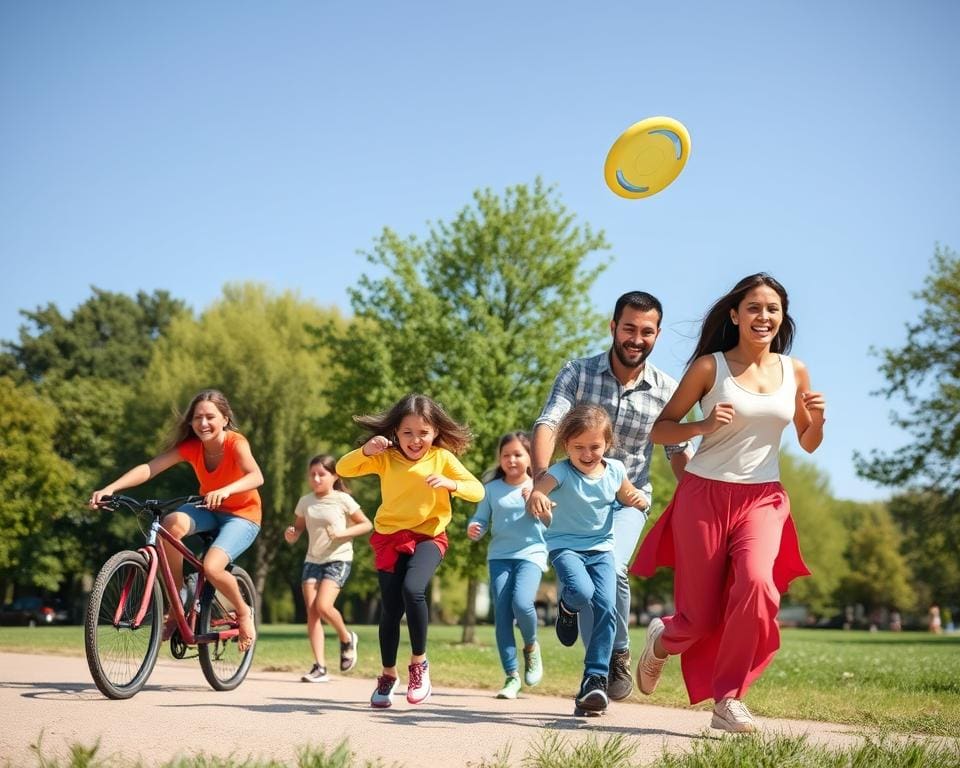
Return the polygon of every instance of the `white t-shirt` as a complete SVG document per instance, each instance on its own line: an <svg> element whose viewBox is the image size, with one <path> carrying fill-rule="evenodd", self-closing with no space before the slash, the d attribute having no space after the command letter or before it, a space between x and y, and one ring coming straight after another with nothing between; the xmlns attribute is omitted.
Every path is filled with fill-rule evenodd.
<svg viewBox="0 0 960 768"><path fill-rule="evenodd" d="M305 562L320 564L335 561L351 562L353 558L353 550L352 539L340 540L331 540L326 531L328 525L333 527L334 531L341 532L351 525L350 516L361 507L350 494L335 489L319 499L313 492L305 495L298 502L294 514L305 519L309 542Z"/></svg>

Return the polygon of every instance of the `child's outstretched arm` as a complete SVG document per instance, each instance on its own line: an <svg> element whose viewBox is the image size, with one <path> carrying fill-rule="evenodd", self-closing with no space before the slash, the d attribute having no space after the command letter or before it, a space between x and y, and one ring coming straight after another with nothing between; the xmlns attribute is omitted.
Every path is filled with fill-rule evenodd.
<svg viewBox="0 0 960 768"><path fill-rule="evenodd" d="M348 539L357 537L365 534L372 530L373 527L371 522L366 516L361 509L358 508L351 512L349 518L352 524L343 530L338 532L334 530L332 526L327 526L327 534L331 539Z"/></svg>
<svg viewBox="0 0 960 768"><path fill-rule="evenodd" d="M644 493L638 489L625 477L621 486L616 495L618 501L624 506L628 506L636 508L641 511L647 511L649 504Z"/></svg>
<svg viewBox="0 0 960 768"><path fill-rule="evenodd" d="M491 514L491 507L488 497L485 496L477 506L476 510L467 525L467 535L470 540L475 541L479 540L485 534L488 527Z"/></svg>
<svg viewBox="0 0 960 768"><path fill-rule="evenodd" d="M284 537L288 544L292 544L296 542L305 529L306 525L305 518L301 516L296 516L293 525L288 526L284 531Z"/></svg>
<svg viewBox="0 0 960 768"><path fill-rule="evenodd" d="M549 499L549 494L558 484L556 479L550 473L544 473L535 482L526 504L526 511L549 527L552 520L552 511L556 503Z"/></svg>
<svg viewBox="0 0 960 768"><path fill-rule="evenodd" d="M448 453L440 474L431 474L426 477L426 483L433 488L445 488L453 495L469 502L478 502L484 498L485 490L482 483L467 470L455 455Z"/></svg>

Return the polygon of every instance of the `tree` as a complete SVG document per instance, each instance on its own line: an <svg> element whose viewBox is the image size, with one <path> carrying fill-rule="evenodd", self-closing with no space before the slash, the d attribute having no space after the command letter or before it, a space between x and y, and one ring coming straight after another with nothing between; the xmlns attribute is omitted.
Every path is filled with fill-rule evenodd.
<svg viewBox="0 0 960 768"><path fill-rule="evenodd" d="M494 464L498 439L503 433L532 425L559 365L599 337L604 319L592 311L587 294L604 263L587 263L594 252L608 247L602 234L579 225L556 198L554 191L538 180L530 187L518 184L499 196L488 189L474 192L473 201L450 222L433 224L423 242L385 229L366 256L379 276L365 275L350 296L355 320L346 336L320 329L319 337L340 365L333 375L330 399L340 406L325 423L324 432L351 443L358 435L349 415L381 411L409 391L422 392L441 402L452 416L469 424L477 438L464 461L477 470ZM471 544L464 535L468 513L456 502L447 561L469 577L468 593L472 595L485 563L484 545ZM472 603L469 599L463 639L470 641L473 632Z"/></svg>
<svg viewBox="0 0 960 768"><path fill-rule="evenodd" d="M796 524L802 555L813 575L795 580L790 587L789 598L791 602L807 606L815 614L823 614L835 607L835 592L848 570L844 554L848 536L831 495L827 476L810 461L782 451L780 460L782 484L789 494L792 515Z"/></svg>
<svg viewBox="0 0 960 768"><path fill-rule="evenodd" d="M914 576L914 605L923 612L932 601L960 610L960 541L960 495L931 491L901 493L890 501L889 508L904 535L901 549Z"/></svg>
<svg viewBox="0 0 960 768"><path fill-rule="evenodd" d="M916 322L907 325L907 343L881 351L882 362L880 370L888 384L878 392L888 398L901 397L906 407L906 413L892 413L891 422L908 432L912 438L907 445L888 455L874 449L868 458L856 454L857 471L860 475L881 484L899 488L918 487L960 494L960 342L960 260L955 251L937 246L922 290L914 296L926 304Z"/></svg>
<svg viewBox="0 0 960 768"><path fill-rule="evenodd" d="M74 539L63 535L61 527L73 507L75 474L72 466L53 450L56 421L56 411L52 404L36 394L32 385L25 383L18 386L8 377L0 377L0 492L0 531L0 600L4 600L11 585L26 585L56 591L66 572L79 564L80 555Z"/></svg>
<svg viewBox="0 0 960 768"><path fill-rule="evenodd" d="M24 386L29 386L47 403L48 415L54 419L47 448L71 463L70 515L57 520L57 539L72 542L83 557L83 566L95 571L110 552L128 544L135 528L132 521L85 511L83 503L91 489L98 486L121 465L128 463L137 438L127 432L127 410L136 408L132 400L155 343L175 318L188 313L183 302L172 298L167 292L138 293L136 298L92 288L92 295L67 317L53 304L20 313L29 321L19 329L19 344L2 342L0 369ZM56 509L63 499L59 491L37 501L47 510ZM49 574L61 574L60 567L50 567Z"/></svg>
<svg viewBox="0 0 960 768"><path fill-rule="evenodd" d="M306 328L327 322L339 325L339 315L288 292L276 296L259 284L226 285L222 299L209 307L196 319L180 316L159 341L138 393L139 412L131 415L130 426L147 438L146 455L162 449L172 410L183 409L199 389L211 387L224 391L263 471L266 482L260 490L263 503L263 526L251 552L255 584L262 599L271 589L289 589L291 580L285 575L299 566L292 550L282 543L282 530L290 521L297 499L304 493L306 464L312 455L330 449L326 436L313 432L313 425L329 409L323 393L331 359L324 349L312 349L313 337ZM188 469L179 473L164 473L154 486L174 493L195 492L195 483ZM263 618L270 621L270 600L266 600Z"/></svg>
<svg viewBox="0 0 960 768"><path fill-rule="evenodd" d="M847 501L843 516L850 531L845 556L849 565L849 571L841 581L837 594L842 604L861 604L869 611L875 609L892 608L909 609L915 606L917 595L910 583L912 575L906 561L900 551L901 537L886 506L882 504L860 504Z"/></svg>

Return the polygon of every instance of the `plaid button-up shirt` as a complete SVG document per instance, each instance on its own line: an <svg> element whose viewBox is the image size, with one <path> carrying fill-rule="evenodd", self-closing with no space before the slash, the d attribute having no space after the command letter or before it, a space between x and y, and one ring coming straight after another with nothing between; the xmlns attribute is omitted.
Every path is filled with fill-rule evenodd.
<svg viewBox="0 0 960 768"><path fill-rule="evenodd" d="M610 369L609 351L595 356L573 360L566 363L557 376L547 401L535 425L544 424L555 430L563 416L578 402L599 404L607 411L611 419L616 445L608 454L623 462L632 483L650 499L652 494L649 472L653 446L649 439L650 432L656 419L678 386L677 381L647 361L640 376L630 388L624 387ZM666 455L670 457L685 450L688 443L664 446Z"/></svg>

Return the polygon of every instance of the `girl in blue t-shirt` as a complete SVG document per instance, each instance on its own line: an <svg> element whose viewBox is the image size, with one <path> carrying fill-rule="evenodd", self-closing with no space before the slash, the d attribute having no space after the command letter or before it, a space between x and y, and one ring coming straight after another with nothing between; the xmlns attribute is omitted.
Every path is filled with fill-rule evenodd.
<svg viewBox="0 0 960 768"><path fill-rule="evenodd" d="M613 502L618 501L625 507L647 508L643 494L628 480L623 462L603 456L613 443L612 426L607 412L598 405L582 404L572 408L557 426L556 437L568 458L553 465L537 479L527 503L527 511L548 526L545 536L550 561L556 571L560 592L556 632L562 645L573 646L578 636L577 613L589 603L593 608L594 628L584 657L584 676L575 700L577 714L599 714L607 708L607 679L615 632L616 606L616 572L613 554Z"/></svg>
<svg viewBox="0 0 960 768"><path fill-rule="evenodd" d="M524 642L524 684L534 687L542 678L542 661L537 636L537 617L534 602L542 574L547 568L547 555L542 522L526 513L525 502L532 486L531 475L530 441L523 432L511 432L499 439L498 464L494 477L485 487L485 495L467 526L468 537L476 542L490 529L491 535L487 556L495 610L495 634L506 679L496 698L515 699L521 687L518 669L518 657L513 626L515 618Z"/></svg>

